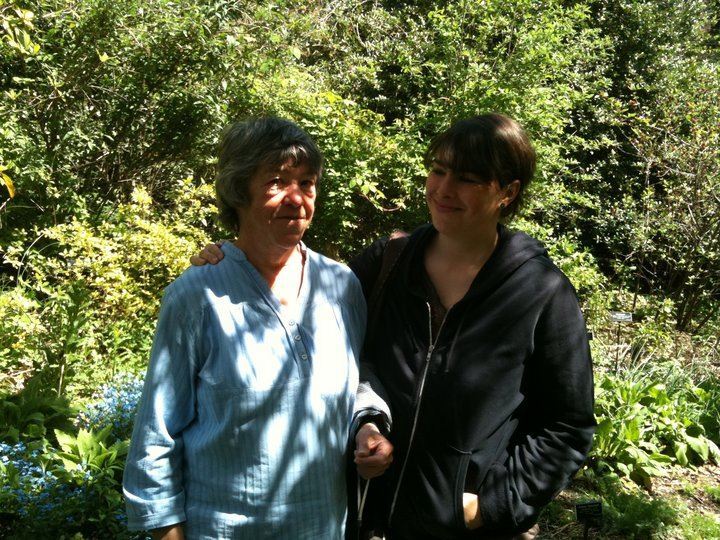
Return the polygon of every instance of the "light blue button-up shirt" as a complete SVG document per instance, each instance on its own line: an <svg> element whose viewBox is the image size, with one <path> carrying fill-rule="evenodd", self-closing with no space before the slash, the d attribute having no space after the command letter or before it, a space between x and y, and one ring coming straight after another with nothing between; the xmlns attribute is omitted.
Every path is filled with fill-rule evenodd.
<svg viewBox="0 0 720 540"><path fill-rule="evenodd" d="M152 529L185 521L185 533L189 539L245 538L338 539L343 536L346 506L344 457L358 379L357 365L364 332L366 309L360 284L348 268L308 249L302 287L294 310L282 306L242 251L229 242L222 247L226 257L216 266L191 267L165 290L142 399L139 407L123 481L130 529Z"/></svg>

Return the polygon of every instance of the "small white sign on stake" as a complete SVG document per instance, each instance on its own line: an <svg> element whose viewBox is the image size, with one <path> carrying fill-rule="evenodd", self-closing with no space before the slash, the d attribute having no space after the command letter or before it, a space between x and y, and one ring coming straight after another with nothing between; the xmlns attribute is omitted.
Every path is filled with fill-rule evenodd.
<svg viewBox="0 0 720 540"><path fill-rule="evenodd" d="M609 314L611 322L620 323L633 323L633 315L631 312L615 311L610 311Z"/></svg>

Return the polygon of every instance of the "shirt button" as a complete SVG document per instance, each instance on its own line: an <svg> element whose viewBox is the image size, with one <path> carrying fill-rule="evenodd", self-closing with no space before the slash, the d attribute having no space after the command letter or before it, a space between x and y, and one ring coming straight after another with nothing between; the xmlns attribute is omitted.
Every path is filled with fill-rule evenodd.
<svg viewBox="0 0 720 540"><path fill-rule="evenodd" d="M301 357L301 359L306 360L307 360L307 356L306 354L302 354Z"/></svg>
<svg viewBox="0 0 720 540"><path fill-rule="evenodd" d="M299 335L295 335L294 338L295 341L299 341L301 338L301 336Z"/></svg>
<svg viewBox="0 0 720 540"><path fill-rule="evenodd" d="M294 326L296 324L294 320L290 320L288 324L290 325L288 326Z"/></svg>

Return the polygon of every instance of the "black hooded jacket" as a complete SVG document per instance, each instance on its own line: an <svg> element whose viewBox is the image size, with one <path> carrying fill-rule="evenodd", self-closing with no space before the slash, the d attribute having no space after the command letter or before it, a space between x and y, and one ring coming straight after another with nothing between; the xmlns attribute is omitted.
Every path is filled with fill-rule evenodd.
<svg viewBox="0 0 720 540"><path fill-rule="evenodd" d="M395 447L393 466L381 477L372 481L364 519L387 529L390 539L477 538L511 535L533 526L541 509L566 485L588 454L595 425L593 413L593 376L586 329L572 284L550 260L543 245L525 234L499 227L499 242L492 256L477 275L465 297L448 311L433 345L424 261L424 249L437 231L428 224L413 232L385 285L374 320L370 320L363 354L383 384L394 420L390 438ZM367 298L380 269L386 239L374 243L350 264L362 284ZM484 525L476 531L467 531L463 516L463 492L477 493Z"/></svg>

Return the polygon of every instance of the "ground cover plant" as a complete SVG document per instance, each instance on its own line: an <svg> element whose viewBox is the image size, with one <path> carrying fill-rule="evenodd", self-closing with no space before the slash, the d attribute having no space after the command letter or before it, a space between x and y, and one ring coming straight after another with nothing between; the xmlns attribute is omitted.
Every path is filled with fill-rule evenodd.
<svg viewBox="0 0 720 540"><path fill-rule="evenodd" d="M305 240L316 250L344 260L379 235L425 223L422 153L433 134L456 118L493 110L513 115L527 128L538 149L539 165L530 201L513 225L542 240L576 288L593 338L598 432L590 459L571 487L541 517L544 538L582 538L583 530L573 519L572 504L592 498L604 502L606 520L590 532L596 538L714 538L718 534L718 445L720 441L720 89L720 5L709 0L588 0L403 2L336 0L302 4L276 1L0 0L0 537L40 537L51 523L59 538L135 537L125 530L120 478L163 288L186 267L188 256L210 239L230 236L215 222L213 200L214 155L220 128L232 120L269 113L291 118L309 132L327 155L316 218ZM621 326L610 321L608 311L633 312L633 323Z"/></svg>

